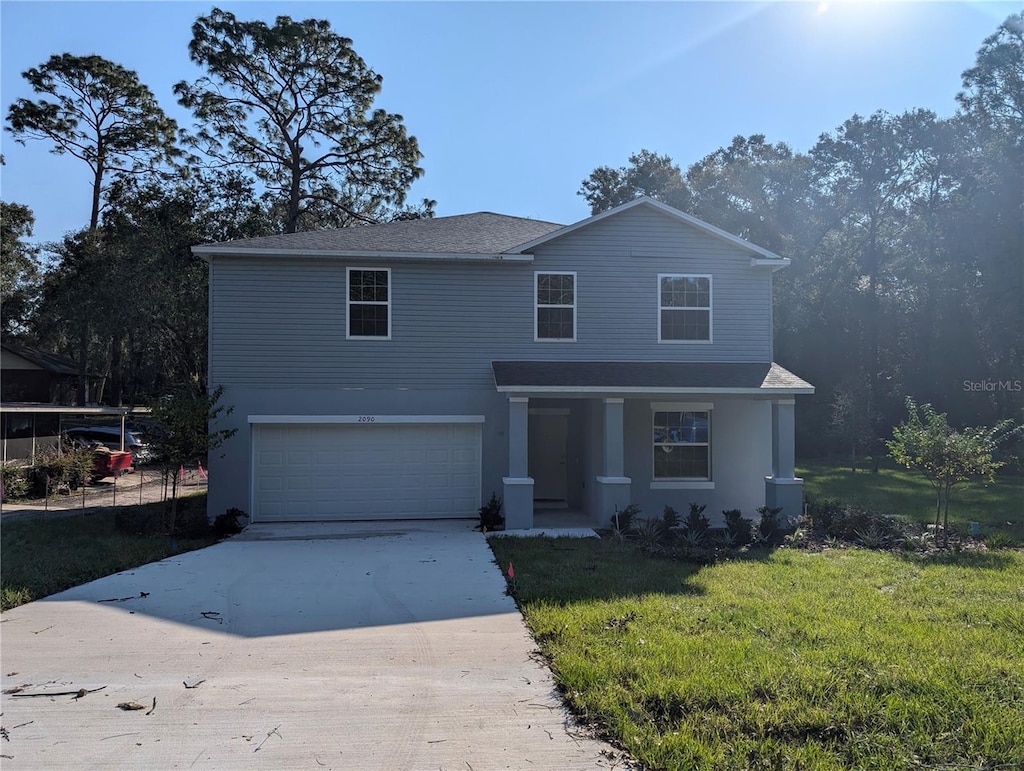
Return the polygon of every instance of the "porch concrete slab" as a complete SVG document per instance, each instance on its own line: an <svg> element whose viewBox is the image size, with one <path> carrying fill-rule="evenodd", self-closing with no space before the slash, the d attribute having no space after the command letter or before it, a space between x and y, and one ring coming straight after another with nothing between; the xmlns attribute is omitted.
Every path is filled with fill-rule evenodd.
<svg viewBox="0 0 1024 771"><path fill-rule="evenodd" d="M330 529L333 537L299 538L285 528L272 540L235 540L111 576L10 611L1 616L3 689L24 686L20 694L89 691L84 697L3 695L1 707L9 741L2 742L3 769L513 769L580 769L625 767L609 745L577 733L554 691L549 671L541 663L483 537L465 524L418 530L383 522L375 532L346 538L345 528ZM126 711L117 706L132 701L145 709Z"/></svg>

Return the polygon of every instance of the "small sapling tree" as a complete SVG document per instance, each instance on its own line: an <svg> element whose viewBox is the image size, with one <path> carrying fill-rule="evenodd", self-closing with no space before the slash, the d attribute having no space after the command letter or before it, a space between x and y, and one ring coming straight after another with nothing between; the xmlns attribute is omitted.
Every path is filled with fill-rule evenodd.
<svg viewBox="0 0 1024 771"><path fill-rule="evenodd" d="M208 457L209 452L216 450L228 439L236 433L237 429L218 428L214 425L220 417L230 415L234 408L219 404L224 388L220 386L210 393L205 393L195 386L178 386L155 404L152 410L152 416L158 428L152 438L153 448L163 460L165 476L173 479L170 531L173 536L176 525L176 505L177 471L184 463Z"/></svg>
<svg viewBox="0 0 1024 771"><path fill-rule="evenodd" d="M937 413L929 403L919 407L909 397L906 402L908 418L893 429L893 438L886 442L890 456L904 467L918 471L929 481L936 493L936 507L935 528L943 527L943 544L948 543L949 502L954 486L973 479L982 478L992 481L995 473L1004 463L994 459L993 452L1001 441L1020 429L1013 429L1013 421L1009 419L1002 421L993 427L968 427L958 432L951 428L944 413Z"/></svg>

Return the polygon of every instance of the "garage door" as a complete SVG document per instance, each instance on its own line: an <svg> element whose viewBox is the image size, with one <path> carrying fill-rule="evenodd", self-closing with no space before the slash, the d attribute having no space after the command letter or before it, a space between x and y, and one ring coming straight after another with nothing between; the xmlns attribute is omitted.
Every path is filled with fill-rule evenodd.
<svg viewBox="0 0 1024 771"><path fill-rule="evenodd" d="M378 424L306 425L285 424L253 425L253 521L303 521L454 518L474 516L480 505L480 424L462 423Z"/></svg>

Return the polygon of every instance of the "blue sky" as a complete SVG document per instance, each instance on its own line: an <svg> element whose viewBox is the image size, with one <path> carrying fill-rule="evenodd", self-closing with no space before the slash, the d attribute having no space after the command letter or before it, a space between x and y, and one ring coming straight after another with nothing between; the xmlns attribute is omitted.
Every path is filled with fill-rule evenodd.
<svg viewBox="0 0 1024 771"><path fill-rule="evenodd" d="M624 166L630 153L644 148L671 155L683 168L740 135L759 133L803 152L852 114L925 108L952 115L961 72L972 64L980 44L1007 15L1022 10L1020 2L876 2L675 3L549 2L459 3L221 2L240 18L327 18L385 80L377 105L402 114L424 153L425 176L412 187L410 198L434 197L440 216L484 210L568 223L590 214L578 192L581 181L598 165ZM186 56L191 23L213 4L186 2L52 2L4 0L0 3L0 88L4 117L13 99L33 96L19 73L56 53L99 54L138 72L167 113L185 125L191 118L173 99L172 84L201 74ZM78 159L50 154L44 142L17 145L5 130L0 146L7 162L0 179L2 199L28 205L36 214L35 239L47 242L88 224L88 170Z"/></svg>

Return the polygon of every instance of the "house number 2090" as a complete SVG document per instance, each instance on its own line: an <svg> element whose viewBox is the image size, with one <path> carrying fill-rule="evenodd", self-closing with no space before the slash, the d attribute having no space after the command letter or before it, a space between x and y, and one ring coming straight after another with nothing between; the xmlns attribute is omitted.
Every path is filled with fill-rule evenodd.
<svg viewBox="0 0 1024 771"><path fill-rule="evenodd" d="M358 423L371 423L375 422L375 416L358 416Z"/></svg>

